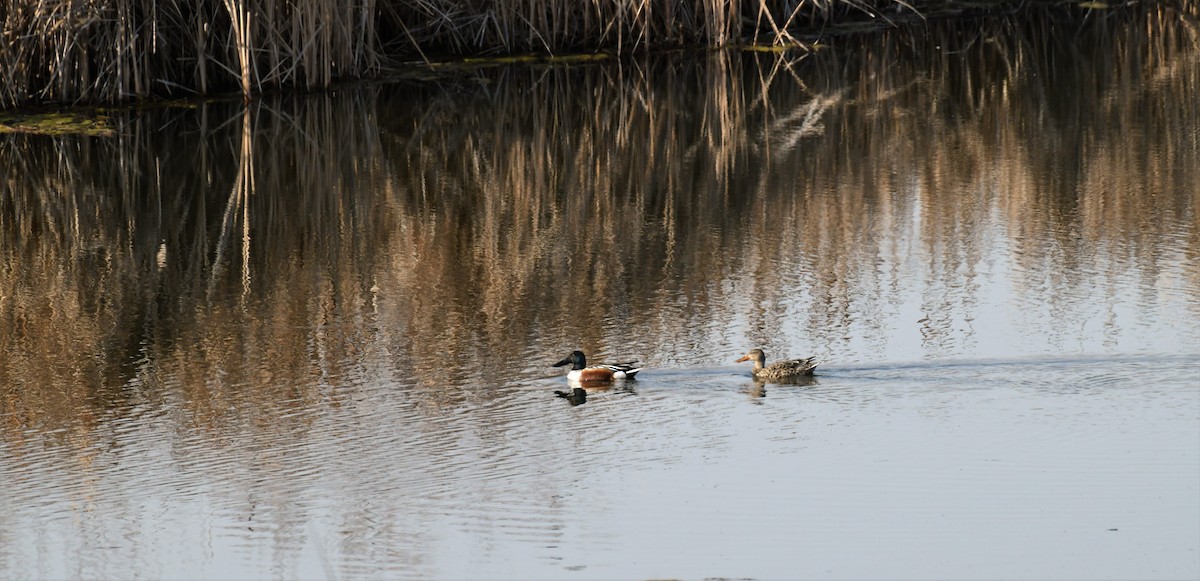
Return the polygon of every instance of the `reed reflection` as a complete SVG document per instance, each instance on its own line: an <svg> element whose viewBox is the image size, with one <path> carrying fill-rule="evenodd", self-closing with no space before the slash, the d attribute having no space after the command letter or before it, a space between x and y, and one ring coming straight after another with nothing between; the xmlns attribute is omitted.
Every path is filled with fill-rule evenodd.
<svg viewBox="0 0 1200 581"><path fill-rule="evenodd" d="M1078 56L1056 36L983 29L961 58L942 62L936 52L916 50L911 34L896 31L841 52L796 58L723 53L695 62L669 58L644 65L483 70L433 88L383 86L345 96L265 103L251 112L169 111L131 121L118 140L5 137L4 256L4 383L42 387L46 414L77 420L74 401L124 408L130 382L178 381L198 419L251 392L301 408L367 372L425 389L430 400L456 397L439 386L471 384L485 367L512 376L537 377L541 347L579 343L586 351L652 359L652 364L704 361L743 334L769 348L840 350L854 337L883 345L903 289L919 278L922 341L935 354L963 341L996 247L1011 246L1019 293L1053 308L1086 279L1120 285L1131 268L1148 281L1174 275L1185 289L1199 285L1197 269L1160 272L1192 261L1162 256L1162 242L1185 238L1188 258L1196 254L1194 172L1195 46L1151 22L1149 29L1086 29L1077 37L1112 66L1068 66ZM1086 269L1100 253L1113 271L1096 279ZM903 55L895 66L877 66L879 55Z"/></svg>

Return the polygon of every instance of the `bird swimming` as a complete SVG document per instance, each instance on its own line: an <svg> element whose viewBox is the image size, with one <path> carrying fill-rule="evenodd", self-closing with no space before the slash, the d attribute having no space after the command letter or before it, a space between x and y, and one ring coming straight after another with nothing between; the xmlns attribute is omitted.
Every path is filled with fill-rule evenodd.
<svg viewBox="0 0 1200 581"><path fill-rule="evenodd" d="M815 357L811 357L799 359L783 360L765 366L766 356L763 350L755 348L734 362L754 361L754 367L751 374L757 379L764 380L782 380L813 375L814 370L819 364Z"/></svg>
<svg viewBox="0 0 1200 581"><path fill-rule="evenodd" d="M567 376L569 381L576 381L582 383L609 383L616 380L631 379L643 368L635 367L635 362L633 362L587 366L585 353L577 350L552 366L559 367L570 364L572 366Z"/></svg>

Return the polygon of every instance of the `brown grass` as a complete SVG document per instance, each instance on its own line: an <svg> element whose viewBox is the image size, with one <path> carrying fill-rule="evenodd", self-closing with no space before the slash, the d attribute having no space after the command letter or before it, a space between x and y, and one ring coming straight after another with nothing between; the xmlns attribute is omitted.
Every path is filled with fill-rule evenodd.
<svg viewBox="0 0 1200 581"><path fill-rule="evenodd" d="M203 0L0 0L0 109L43 103L108 103L154 96L204 95L235 90L247 96L276 88L324 88L337 80L376 76L387 61L451 55L549 54L602 51L626 54L660 47L719 46L732 43L795 44L799 31L857 19L887 25L897 18L964 14L968 6L954 0L594 0L583 1L513 0ZM1006 10L1037 4L1079 18L1103 18L1120 10L1084 9L1073 3L987 0L969 3L970 9ZM1171 0L1160 4L1196 20L1198 0Z"/></svg>

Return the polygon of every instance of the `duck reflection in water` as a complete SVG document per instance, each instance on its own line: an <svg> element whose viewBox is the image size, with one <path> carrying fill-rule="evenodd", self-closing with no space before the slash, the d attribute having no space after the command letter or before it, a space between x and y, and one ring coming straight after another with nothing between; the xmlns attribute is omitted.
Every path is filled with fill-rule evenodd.
<svg viewBox="0 0 1200 581"><path fill-rule="evenodd" d="M577 406L586 403L587 393L585 389L577 387L568 392L557 390L554 392L557 397L566 399L571 406Z"/></svg>
<svg viewBox="0 0 1200 581"><path fill-rule="evenodd" d="M778 386L786 386L807 387L821 385L816 377L810 375L808 376L803 376L780 379L773 379L769 380L761 378L755 377L741 389L741 392L747 395L752 400L760 400L766 397L768 392L767 385ZM777 391L774 393L783 393Z"/></svg>

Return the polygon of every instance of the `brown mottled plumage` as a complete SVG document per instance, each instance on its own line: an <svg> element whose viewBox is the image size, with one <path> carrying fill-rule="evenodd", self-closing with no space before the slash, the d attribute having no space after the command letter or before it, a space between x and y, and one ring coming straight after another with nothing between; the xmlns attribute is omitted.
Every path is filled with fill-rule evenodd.
<svg viewBox="0 0 1200 581"><path fill-rule="evenodd" d="M781 380L813 375L814 370L819 364L815 357L800 359L784 360L773 363L769 366L765 365L766 357L764 352L760 349L753 349L735 362L753 360L755 364L752 374L756 379L767 380Z"/></svg>

